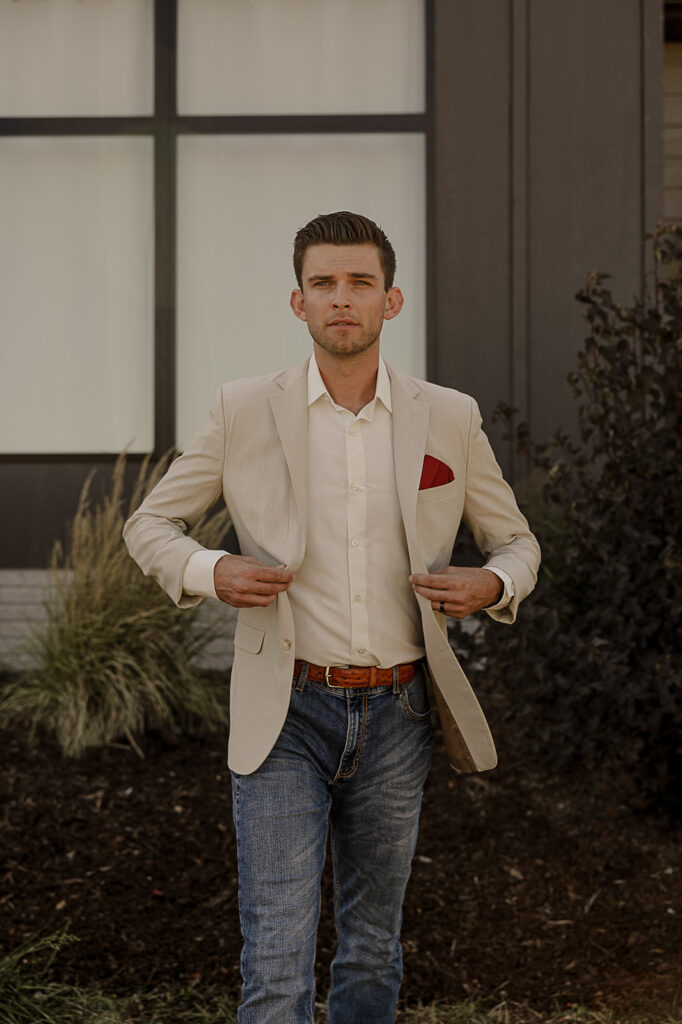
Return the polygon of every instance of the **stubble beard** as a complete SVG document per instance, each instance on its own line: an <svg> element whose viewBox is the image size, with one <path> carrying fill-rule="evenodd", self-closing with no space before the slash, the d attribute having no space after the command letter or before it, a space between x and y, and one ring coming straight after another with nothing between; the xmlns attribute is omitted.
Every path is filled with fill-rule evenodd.
<svg viewBox="0 0 682 1024"><path fill-rule="evenodd" d="M323 324L312 324L308 322L309 332L315 343L329 354L339 358L348 358L363 354L378 342L380 335L383 320L370 323L361 335L353 337L335 337L332 329ZM349 328L349 335L357 329Z"/></svg>

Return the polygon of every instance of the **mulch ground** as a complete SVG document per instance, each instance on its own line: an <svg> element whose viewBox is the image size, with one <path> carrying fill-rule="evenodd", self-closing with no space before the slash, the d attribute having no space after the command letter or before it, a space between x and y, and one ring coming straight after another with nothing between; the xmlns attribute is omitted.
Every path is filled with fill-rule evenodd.
<svg viewBox="0 0 682 1024"><path fill-rule="evenodd" d="M503 738L500 768L480 776L454 776L438 743L425 795L421 833L404 912L404 995L408 1001L471 998L525 1002L544 1010L572 1002L607 1003L630 1010L682 1002L681 824L629 810L611 785L579 772L557 777L526 761L508 736ZM44 736L31 741L23 728L0 730L0 773L4 790L0 828L0 951L7 951L35 936L67 928L79 941L63 948L49 968L54 979L126 989L181 979L238 989L240 940L230 791L225 737L183 739L176 747L150 737L143 742L144 760L123 744L93 751L78 761L66 761ZM319 981L323 991L334 944L329 880L326 876L319 939Z"/></svg>

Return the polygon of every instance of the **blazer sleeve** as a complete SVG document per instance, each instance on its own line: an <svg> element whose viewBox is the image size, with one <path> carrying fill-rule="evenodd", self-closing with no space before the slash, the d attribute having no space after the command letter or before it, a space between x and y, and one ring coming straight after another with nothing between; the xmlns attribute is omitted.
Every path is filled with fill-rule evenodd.
<svg viewBox="0 0 682 1024"><path fill-rule="evenodd" d="M225 454L225 420L221 387L216 392L208 418L185 452L172 463L167 472L125 524L123 534L129 552L145 575L153 577L179 607L189 607L198 604L203 598L183 593L182 585L185 566L191 555L203 547L186 534L215 503L221 495Z"/></svg>
<svg viewBox="0 0 682 1024"><path fill-rule="evenodd" d="M504 479L489 442L482 428L482 421L477 403L472 399L471 417L468 442L466 485L463 519L472 532L477 545L486 559L486 566L496 567L508 573L514 584L514 595L507 607L488 609L490 617L502 622L511 623L515 620L519 603L530 593L535 585L540 561L540 548L517 504L513 491Z"/></svg>

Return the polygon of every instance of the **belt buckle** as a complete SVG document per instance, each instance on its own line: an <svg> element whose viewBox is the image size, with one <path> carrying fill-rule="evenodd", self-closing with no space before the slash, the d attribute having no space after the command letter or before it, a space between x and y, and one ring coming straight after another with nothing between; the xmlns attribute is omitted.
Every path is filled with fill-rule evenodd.
<svg viewBox="0 0 682 1024"><path fill-rule="evenodd" d="M327 686L332 689L345 689L345 687L332 684L330 680L330 673L332 666L325 666L324 671L324 681Z"/></svg>

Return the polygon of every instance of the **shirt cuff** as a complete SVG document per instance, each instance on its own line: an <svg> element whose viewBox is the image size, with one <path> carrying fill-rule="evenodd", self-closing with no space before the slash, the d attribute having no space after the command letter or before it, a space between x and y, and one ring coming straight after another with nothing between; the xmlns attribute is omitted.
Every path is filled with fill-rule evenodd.
<svg viewBox="0 0 682 1024"><path fill-rule="evenodd" d="M185 567L183 577L183 590L186 594L217 599L214 583L214 568L219 559L229 553L222 550L215 550L203 549L193 553L188 560Z"/></svg>
<svg viewBox="0 0 682 1024"><path fill-rule="evenodd" d="M509 604L515 593L514 588L513 580L505 570L490 566L481 567L496 574L503 583L503 592L501 597L498 602L493 605L487 606L484 610L488 611L497 610L504 608Z"/></svg>

